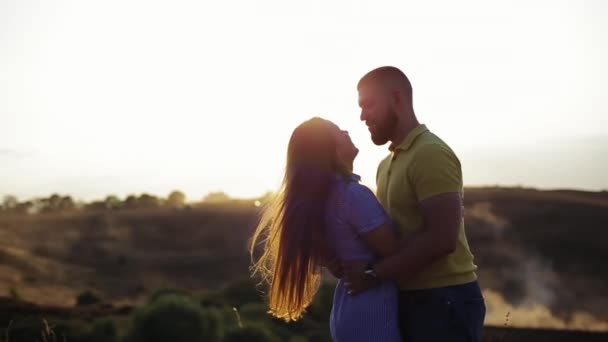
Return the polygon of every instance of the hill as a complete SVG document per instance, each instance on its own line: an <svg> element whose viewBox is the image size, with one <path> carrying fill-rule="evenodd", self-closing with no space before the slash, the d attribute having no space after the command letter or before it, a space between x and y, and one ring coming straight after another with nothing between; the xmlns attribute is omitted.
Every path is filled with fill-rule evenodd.
<svg viewBox="0 0 608 342"><path fill-rule="evenodd" d="M24 215L0 215L0 291L40 305L72 307L81 291L91 290L112 306L137 305L159 288L172 287L194 291L213 290L248 276L249 262L247 242L258 219L258 209L252 201L234 201L229 203L208 204L193 208L80 211L50 214ZM608 330L608 269L603 264L608 258L608 192L553 191L513 188L472 188L465 191L467 234L478 265L480 281L488 303L488 324L502 325L508 313L510 325L515 326Z"/></svg>

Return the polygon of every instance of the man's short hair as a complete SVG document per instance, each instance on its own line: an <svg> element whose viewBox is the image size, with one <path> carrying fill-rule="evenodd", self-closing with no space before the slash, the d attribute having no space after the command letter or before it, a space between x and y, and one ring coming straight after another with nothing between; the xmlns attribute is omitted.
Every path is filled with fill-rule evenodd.
<svg viewBox="0 0 608 342"><path fill-rule="evenodd" d="M412 91L412 87L410 82L406 75L398 68L391 66L384 66L375 69L369 72L362 77L358 83L357 88L358 90L364 84L376 84L376 85L394 89L402 90L403 91L411 96Z"/></svg>

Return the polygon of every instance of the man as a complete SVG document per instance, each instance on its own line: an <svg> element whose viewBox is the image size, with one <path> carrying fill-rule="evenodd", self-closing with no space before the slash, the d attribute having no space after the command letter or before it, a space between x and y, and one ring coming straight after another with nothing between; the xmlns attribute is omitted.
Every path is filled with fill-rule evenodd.
<svg viewBox="0 0 608 342"><path fill-rule="evenodd" d="M399 252L376 263L366 265L356 262L344 263L343 268L348 287L353 295L366 290L379 281L396 281L399 286L399 321L402 338L407 342L430 341L481 341L481 332L485 315L485 304L477 281L476 270L464 230L463 213L463 184L460 162L448 145L418 122L413 108L411 84L405 74L395 67L381 67L366 74L358 83L359 104L361 108L361 120L367 124L373 142L377 145L383 145L390 141L390 154L380 163L377 173L377 197L399 228L403 236Z"/></svg>

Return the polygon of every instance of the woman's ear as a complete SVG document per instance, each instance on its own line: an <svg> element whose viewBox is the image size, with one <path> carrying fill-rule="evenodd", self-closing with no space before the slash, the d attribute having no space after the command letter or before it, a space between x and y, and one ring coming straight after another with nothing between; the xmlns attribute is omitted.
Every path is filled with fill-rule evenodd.
<svg viewBox="0 0 608 342"><path fill-rule="evenodd" d="M336 145L335 149L336 161L340 169L346 167L347 163L345 154L345 150L344 152L339 145Z"/></svg>

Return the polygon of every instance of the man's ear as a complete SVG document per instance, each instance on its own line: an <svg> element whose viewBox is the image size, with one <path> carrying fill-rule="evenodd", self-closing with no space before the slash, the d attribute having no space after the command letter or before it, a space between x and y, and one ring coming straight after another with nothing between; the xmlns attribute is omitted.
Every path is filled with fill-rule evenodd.
<svg viewBox="0 0 608 342"><path fill-rule="evenodd" d="M391 94L391 105L394 110L400 107L401 106L403 101L404 101L403 94L398 90L394 90Z"/></svg>

